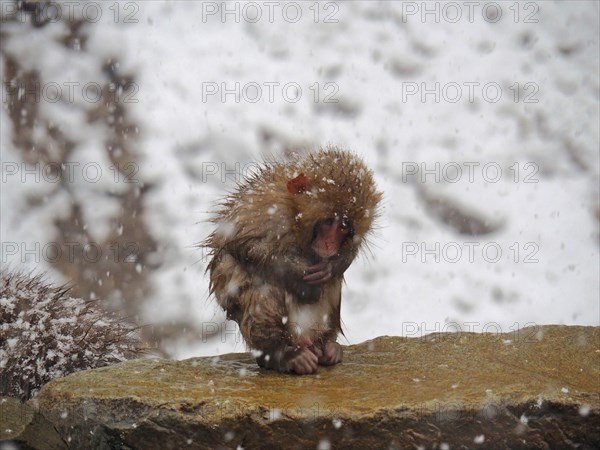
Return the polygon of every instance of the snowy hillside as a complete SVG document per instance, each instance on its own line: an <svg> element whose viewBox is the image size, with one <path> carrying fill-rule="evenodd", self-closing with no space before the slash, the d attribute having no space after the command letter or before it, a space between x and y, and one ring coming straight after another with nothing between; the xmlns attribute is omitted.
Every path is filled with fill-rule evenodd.
<svg viewBox="0 0 600 450"><path fill-rule="evenodd" d="M440 2L230 2L170 1L61 4L37 12L47 23L32 24L32 14L15 10L13 2L2 1L1 62L3 97L0 135L2 166L1 222L2 265L48 270L58 280L86 284L84 296L108 298L111 307L124 308L136 296L146 300L127 309L140 323L165 325L158 331L164 350L177 357L245 350L243 343L209 296L205 254L194 246L212 230L207 221L217 201L235 185L235 171L245 173L262 155L332 144L356 151L373 169L385 203L371 249L347 271L341 316L349 344L386 334L416 336L435 331L507 332L530 324L600 324L599 204L599 6L597 2L483 2L478 6ZM87 261L49 256L49 242L63 249L97 241L105 253L95 261L88 246L82 252ZM118 249L128 254L114 264L111 243L125 235ZM40 96L22 87L36 73ZM62 182L51 176L50 163L62 163ZM105 89L101 101L95 89Z"/></svg>

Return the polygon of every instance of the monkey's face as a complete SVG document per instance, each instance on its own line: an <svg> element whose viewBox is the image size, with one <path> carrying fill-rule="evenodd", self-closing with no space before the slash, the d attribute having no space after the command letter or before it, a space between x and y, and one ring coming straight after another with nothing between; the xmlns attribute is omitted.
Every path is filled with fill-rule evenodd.
<svg viewBox="0 0 600 450"><path fill-rule="evenodd" d="M347 238L351 237L353 232L351 224L348 218L335 214L333 217L317 222L314 227L313 236L311 247L316 254L322 258L330 258L340 253L340 249Z"/></svg>

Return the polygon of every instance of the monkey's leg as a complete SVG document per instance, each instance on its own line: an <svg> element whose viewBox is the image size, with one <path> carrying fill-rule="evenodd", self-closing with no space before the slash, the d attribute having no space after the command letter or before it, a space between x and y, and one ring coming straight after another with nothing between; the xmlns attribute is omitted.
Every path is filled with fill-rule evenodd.
<svg viewBox="0 0 600 450"><path fill-rule="evenodd" d="M307 374L314 373L318 366L318 357L308 348L313 342L298 342L286 329L284 317L287 317L287 309L285 305L285 294L284 290L265 284L254 284L241 292L238 300L240 308L243 312L239 325L241 333L250 347L261 351L262 353L257 359L257 363L264 368L277 370L281 372L293 372L299 374Z"/></svg>

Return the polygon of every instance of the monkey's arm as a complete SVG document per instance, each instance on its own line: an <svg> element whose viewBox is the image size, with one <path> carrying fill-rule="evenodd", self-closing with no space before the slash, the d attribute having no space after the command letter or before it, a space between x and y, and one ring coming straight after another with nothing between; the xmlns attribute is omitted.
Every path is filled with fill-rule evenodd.
<svg viewBox="0 0 600 450"><path fill-rule="evenodd" d="M232 240L226 244L224 249L246 267L250 270L258 273L265 278L283 286L290 291L294 292L301 298L309 298L319 294L321 286L309 284L303 280L304 276L315 272L315 264L307 258L301 255L301 250L295 247L288 248L286 252L280 251L285 247L281 245L275 245L266 239L255 238Z"/></svg>
<svg viewBox="0 0 600 450"><path fill-rule="evenodd" d="M228 252L245 265L253 267L262 271L269 271L280 276L290 277L296 280L300 280L311 265L307 259L301 256L299 251L288 250L286 253L277 251L277 247L265 239L257 238L231 240L225 247Z"/></svg>
<svg viewBox="0 0 600 450"><path fill-rule="evenodd" d="M336 277L341 277L350 265L356 255L351 251L345 251L337 256L327 260L323 260L313 255L312 259L306 256L306 252L294 245L284 245L280 240L270 240L266 238L253 237L232 239L225 245L225 249L239 261L251 270L258 271L261 275L284 284L286 288L295 292L304 298L318 294L320 285Z"/></svg>
<svg viewBox="0 0 600 450"><path fill-rule="evenodd" d="M244 260L253 263L258 263L272 270L279 276L290 277L297 281L301 280L310 284L316 284L325 282L334 277L342 276L351 264L355 256L346 253L337 257L327 260L310 261L308 258L301 256L299 249L282 254L273 253L268 254L269 244L259 241L249 246L245 254Z"/></svg>

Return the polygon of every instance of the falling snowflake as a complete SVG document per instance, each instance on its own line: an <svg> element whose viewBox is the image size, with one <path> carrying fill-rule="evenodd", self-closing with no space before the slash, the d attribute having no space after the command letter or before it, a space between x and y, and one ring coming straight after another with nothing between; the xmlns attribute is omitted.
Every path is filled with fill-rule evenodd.
<svg viewBox="0 0 600 450"><path fill-rule="evenodd" d="M579 409L579 414L583 417L587 417L589 414L591 409L589 405L584 405L581 405Z"/></svg>
<svg viewBox="0 0 600 450"><path fill-rule="evenodd" d="M327 439L321 439L317 447L317 450L329 450L331 449L331 445L329 440Z"/></svg>

